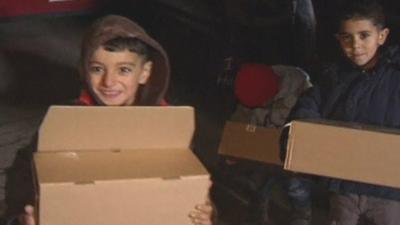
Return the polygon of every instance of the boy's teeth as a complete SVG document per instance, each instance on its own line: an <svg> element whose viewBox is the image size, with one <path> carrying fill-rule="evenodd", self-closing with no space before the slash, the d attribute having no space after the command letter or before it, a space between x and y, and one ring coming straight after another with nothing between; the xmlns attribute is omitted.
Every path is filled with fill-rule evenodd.
<svg viewBox="0 0 400 225"><path fill-rule="evenodd" d="M104 96L105 95L108 95L113 96L111 95L116 95L120 92L116 91L103 91Z"/></svg>

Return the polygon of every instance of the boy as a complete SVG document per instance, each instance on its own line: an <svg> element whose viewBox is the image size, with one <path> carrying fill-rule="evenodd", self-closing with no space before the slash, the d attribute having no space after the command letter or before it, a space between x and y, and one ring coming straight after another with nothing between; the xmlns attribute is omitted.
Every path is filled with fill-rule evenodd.
<svg viewBox="0 0 400 225"><path fill-rule="evenodd" d="M336 36L345 59L338 62L325 71L319 84L310 89L307 94L300 99L291 114L291 119L310 118L319 118L350 122L362 123L388 127L399 127L400 123L400 52L397 47L383 47L389 32L385 25L385 19L382 7L374 0L353 0L345 4L338 18L338 31ZM365 221L378 225L390 225L399 224L400 218L400 190L393 188L335 179L328 179L328 186L331 193L329 223L333 225L356 225Z"/></svg>
<svg viewBox="0 0 400 225"><path fill-rule="evenodd" d="M168 85L170 68L167 55L161 46L153 39L138 25L126 18L119 16L106 16L95 23L88 31L83 41L80 64L80 73L85 84L85 86L76 104L85 105L124 106L139 105L166 105L163 98ZM190 214L192 221L196 224L212 224L210 219L212 208L209 203L197 205L195 210ZM33 207L26 206L24 215L20 216L20 222L25 225L34 225Z"/></svg>

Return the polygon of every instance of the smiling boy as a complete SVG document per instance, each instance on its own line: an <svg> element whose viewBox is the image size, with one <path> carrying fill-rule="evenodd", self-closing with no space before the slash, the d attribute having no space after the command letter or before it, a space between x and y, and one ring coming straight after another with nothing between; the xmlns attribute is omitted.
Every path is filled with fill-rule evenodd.
<svg viewBox="0 0 400 225"><path fill-rule="evenodd" d="M169 61L166 53L159 43L153 39L138 25L132 21L124 17L111 15L98 20L90 27L83 40L81 52L80 67L80 72L84 85L84 87L79 98L75 103L80 105L125 106L143 105L152 106L166 105L164 95L167 89L170 74ZM189 216L194 224L205 225L211 225L211 217L213 209L208 201L205 204L200 204L195 207ZM27 205L25 208L25 213L19 217L19 221L15 220L15 222L25 225L35 225L34 210L32 206Z"/></svg>
<svg viewBox="0 0 400 225"><path fill-rule="evenodd" d="M103 104L110 106L120 106L133 105L136 98L136 93L140 85L144 85L147 81L150 75L152 67L152 62L135 52L133 52L127 49L119 51L114 51L118 48L112 48L112 44L123 43L127 45L134 43L135 39L115 39L97 49L89 62L87 75L87 79L94 94Z"/></svg>

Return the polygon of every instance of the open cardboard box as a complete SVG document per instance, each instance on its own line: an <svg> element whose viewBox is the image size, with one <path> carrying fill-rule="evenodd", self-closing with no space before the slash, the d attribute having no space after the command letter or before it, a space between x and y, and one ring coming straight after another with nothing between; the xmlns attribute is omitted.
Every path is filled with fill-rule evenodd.
<svg viewBox="0 0 400 225"><path fill-rule="evenodd" d="M288 170L305 173L355 181L400 188L400 178L398 175L398 168L400 164L400 134L399 130L391 129L385 129L357 124L349 124L330 121L293 121L290 127L286 158L284 168Z"/></svg>
<svg viewBox="0 0 400 225"><path fill-rule="evenodd" d="M279 156L280 148L279 142L281 133L281 129L275 128L267 128L248 124L240 122L227 121L225 125L218 152L222 155L228 156L241 159L252 160L269 164L278 165L282 165L282 163Z"/></svg>
<svg viewBox="0 0 400 225"><path fill-rule="evenodd" d="M96 107L61 106L50 108L40 128L39 134L38 151L34 156L34 164L36 172L39 225L164 225L191 224L187 214L196 204L203 203L207 197L210 183L207 171L189 148L194 130L194 112L192 107Z"/></svg>

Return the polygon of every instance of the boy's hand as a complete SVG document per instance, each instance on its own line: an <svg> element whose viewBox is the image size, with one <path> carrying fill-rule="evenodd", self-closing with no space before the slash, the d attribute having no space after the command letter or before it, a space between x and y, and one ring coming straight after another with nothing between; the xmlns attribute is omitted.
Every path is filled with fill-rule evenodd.
<svg viewBox="0 0 400 225"><path fill-rule="evenodd" d="M22 225L35 225L34 213L34 209L33 206L30 205L26 205L24 209L25 209L25 213L20 216L19 215L19 220Z"/></svg>
<svg viewBox="0 0 400 225"><path fill-rule="evenodd" d="M214 211L214 210L210 202L208 201L205 203L196 205L194 210L189 213L189 217L191 218L193 224L196 225L212 225L213 223L212 219Z"/></svg>

